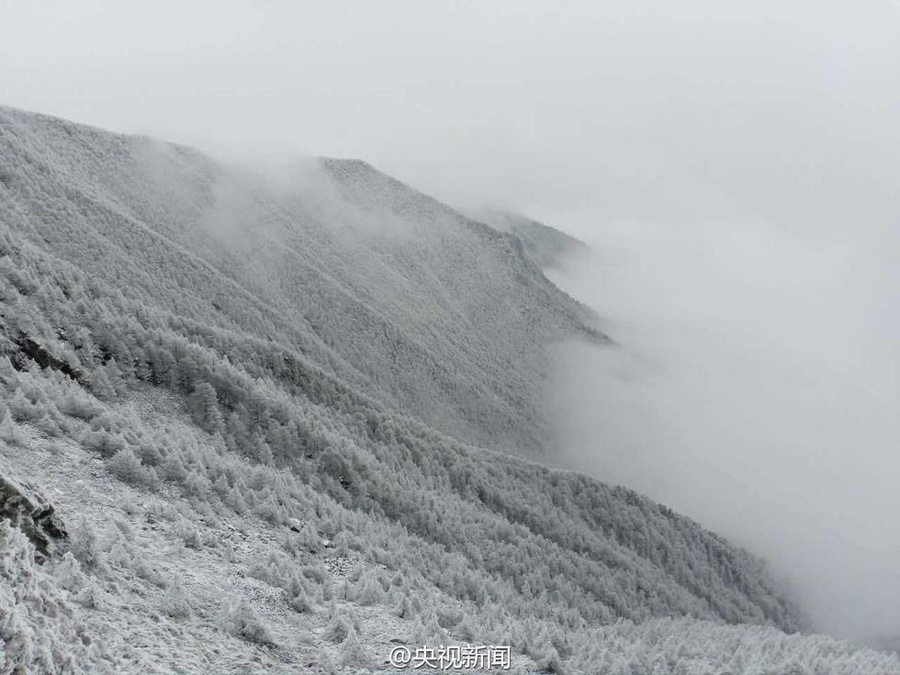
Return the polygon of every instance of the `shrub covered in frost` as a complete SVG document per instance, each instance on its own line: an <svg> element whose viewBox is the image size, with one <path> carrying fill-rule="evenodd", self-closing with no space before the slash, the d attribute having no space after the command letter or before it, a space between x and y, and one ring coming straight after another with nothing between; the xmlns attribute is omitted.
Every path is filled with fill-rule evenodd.
<svg viewBox="0 0 900 675"><path fill-rule="evenodd" d="M257 615L252 606L245 599L235 600L226 599L223 603L218 618L218 624L223 631L248 642L264 645L273 645L274 642L269 632Z"/></svg>
<svg viewBox="0 0 900 675"><path fill-rule="evenodd" d="M66 587L75 593L75 600L83 593L85 579L78 568L78 564L71 556L64 558L59 567L59 576L55 577L52 570L35 564L33 547L24 534L11 526L8 520L0 520L0 671L3 675L26 673L115 672L108 662L104 662L105 656L93 648L91 639L84 632L84 627L77 617L76 609L67 598Z"/></svg>
<svg viewBox="0 0 900 675"><path fill-rule="evenodd" d="M159 482L155 471L150 467L144 466L139 458L128 448L124 448L107 460L107 468L115 475L126 482L136 485L153 487Z"/></svg>
<svg viewBox="0 0 900 675"><path fill-rule="evenodd" d="M179 579L175 579L169 586L164 595L161 604L161 609L168 615L174 618L181 619L190 617L192 614L192 606Z"/></svg>

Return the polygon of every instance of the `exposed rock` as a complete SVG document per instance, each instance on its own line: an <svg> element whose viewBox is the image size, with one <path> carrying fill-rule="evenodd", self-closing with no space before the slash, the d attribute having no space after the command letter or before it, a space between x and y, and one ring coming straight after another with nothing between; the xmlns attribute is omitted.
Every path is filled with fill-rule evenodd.
<svg viewBox="0 0 900 675"><path fill-rule="evenodd" d="M25 335L21 335L16 343L21 353L14 355L18 357L23 356L35 362L42 368L48 368L59 371L74 380L82 384L85 382L83 374L68 363L54 356L36 341ZM20 358L13 358L12 363L21 370L24 366L24 361Z"/></svg>
<svg viewBox="0 0 900 675"><path fill-rule="evenodd" d="M62 522L54 509L35 488L27 483L0 474L0 519L9 519L12 524L23 531L35 547L36 551L35 556L36 561L41 564L47 560L52 553L54 544L68 535Z"/></svg>

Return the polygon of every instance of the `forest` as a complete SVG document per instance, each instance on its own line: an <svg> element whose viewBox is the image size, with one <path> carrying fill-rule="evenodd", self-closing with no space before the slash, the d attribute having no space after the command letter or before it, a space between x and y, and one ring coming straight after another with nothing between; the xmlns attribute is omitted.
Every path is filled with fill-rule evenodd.
<svg viewBox="0 0 900 675"><path fill-rule="evenodd" d="M801 611L756 557L646 496L541 462L546 433L537 401L546 347L567 335L607 345L585 309L544 278L533 242L473 220L360 162L324 160L302 170L317 177L295 192L274 194L253 177L188 149L0 107L0 476L35 490L52 503L66 530L44 562L36 552L35 533L0 522L0 672L171 672L182 658L190 671L246 672L249 663L276 673L383 668L389 636L413 644L511 644L518 672L648 673L653 672L898 673L897 656L861 649L830 637L808 635Z"/></svg>

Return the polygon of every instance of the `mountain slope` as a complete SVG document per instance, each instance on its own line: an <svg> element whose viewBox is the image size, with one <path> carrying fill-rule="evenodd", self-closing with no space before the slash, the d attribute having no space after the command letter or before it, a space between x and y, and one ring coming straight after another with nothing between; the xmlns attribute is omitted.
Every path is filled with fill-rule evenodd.
<svg viewBox="0 0 900 675"><path fill-rule="evenodd" d="M799 612L769 579L761 562L696 523L629 490L461 442L463 421L473 436L538 439L540 433L503 427L527 422L528 393L540 364L540 345L569 330L588 334L580 307L555 290L512 240L356 162L323 161L299 195L227 170L193 151L3 109L0 126L0 471L29 482L54 505L70 533L43 567L30 562L34 547L13 529L0 532L10 552L0 567L21 597L45 597L36 605L0 595L0 611L19 618L0 627L15 659L71 657L95 672L147 672L153 640L185 655L191 670L241 671L255 660L278 672L297 672L351 655L342 667L382 663L391 637L415 644L463 641L511 645L523 668L577 660L611 621L678 617L773 627L762 640L801 627ZM839 658L874 664L881 657L844 651ZM802 641L784 652L784 660L805 652ZM441 419L443 402L454 412Z"/></svg>
<svg viewBox="0 0 900 675"><path fill-rule="evenodd" d="M228 169L194 151L145 139L106 134L90 128L5 109L0 114L9 213L15 213L22 235L112 284L130 287L148 304L235 329L302 351L320 367L468 442L517 452L538 451L547 444L539 401L547 344L575 334L600 341L604 338L583 324L587 311L551 285L519 249L516 239L470 219L357 161L324 160L289 167L273 179ZM193 287L189 297L181 289L186 282ZM41 193L25 187L39 183Z"/></svg>
<svg viewBox="0 0 900 675"><path fill-rule="evenodd" d="M499 231L511 233L521 241L525 253L540 269L563 267L567 258L586 252L586 246L583 242L541 222L520 215L496 208L485 208L479 213L479 217Z"/></svg>

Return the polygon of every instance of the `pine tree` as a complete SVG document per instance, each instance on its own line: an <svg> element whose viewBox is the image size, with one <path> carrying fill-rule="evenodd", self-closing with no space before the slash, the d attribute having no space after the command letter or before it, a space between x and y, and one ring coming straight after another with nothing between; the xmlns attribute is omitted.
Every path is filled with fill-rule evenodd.
<svg viewBox="0 0 900 675"><path fill-rule="evenodd" d="M210 433L220 433L224 430L223 420L214 388L208 382L201 382L194 389L189 398L190 409L197 423L206 431Z"/></svg>
<svg viewBox="0 0 900 675"><path fill-rule="evenodd" d="M138 459L130 448L124 448L107 460L107 467L110 471L121 479L127 482L139 485L153 485L155 474L149 473L153 470L144 467L139 459Z"/></svg>
<svg viewBox="0 0 900 675"><path fill-rule="evenodd" d="M25 394L22 388L18 388L8 404L9 411L15 421L26 422L35 420L39 418L41 413Z"/></svg>
<svg viewBox="0 0 900 675"><path fill-rule="evenodd" d="M313 606L305 590L300 586L293 594L289 603L292 609L300 613L304 613L312 611Z"/></svg>
<svg viewBox="0 0 900 675"><path fill-rule="evenodd" d="M15 445L23 442L24 438L18 427L11 417L9 409L4 402L0 401L0 440Z"/></svg>
<svg viewBox="0 0 900 675"><path fill-rule="evenodd" d="M116 391L109 379L106 369L102 366L97 366L91 374L89 381L90 390L97 398L106 401L116 398Z"/></svg>
<svg viewBox="0 0 900 675"><path fill-rule="evenodd" d="M177 482L183 482L187 476L187 471L181 459L175 451L166 458L161 467L161 474L163 478Z"/></svg>
<svg viewBox="0 0 900 675"><path fill-rule="evenodd" d="M356 629L351 626L346 637L341 644L341 664L344 666L358 668L369 668L373 666L372 660L369 656L359 639Z"/></svg>

